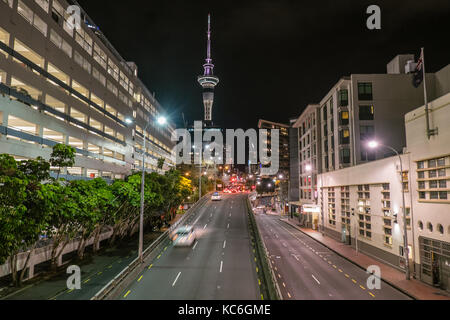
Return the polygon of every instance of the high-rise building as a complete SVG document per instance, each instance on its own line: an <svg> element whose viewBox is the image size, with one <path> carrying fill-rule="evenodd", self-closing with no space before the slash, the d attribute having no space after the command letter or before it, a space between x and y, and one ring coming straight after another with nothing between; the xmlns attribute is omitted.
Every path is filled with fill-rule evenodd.
<svg viewBox="0 0 450 320"><path fill-rule="evenodd" d="M212 126L212 111L214 100L214 90L219 82L219 78L214 75L214 64L212 63L211 50L211 24L210 15L208 15L207 45L207 54L204 66L204 74L198 77L198 83L202 86L203 90L204 117L204 119L206 126Z"/></svg>
<svg viewBox="0 0 450 320"><path fill-rule="evenodd" d="M289 170L290 166L289 159L289 125L270 121L266 120L259 120L258 125L258 129L264 129L268 130L268 141L266 145L267 150L270 154L273 152L271 144L271 130L279 130L279 158L274 161L278 161L278 166L279 170L277 176L282 175L282 179L287 179L289 176Z"/></svg>
<svg viewBox="0 0 450 320"><path fill-rule="evenodd" d="M76 166L67 169L66 178L90 178L94 177L119 178L142 166L142 152L146 153L146 170L156 171L158 158L165 158L164 171L174 165L173 144L170 138L175 125L169 123L164 127L157 126L156 118L166 113L154 96L139 79L137 65L124 60L81 7L81 26L72 26L68 20L74 12L66 12L69 5L79 6L76 1L54 0L2 0L0 4L0 99L0 152L11 154L17 159L35 158L39 156L48 159L53 145L60 143L76 148ZM142 150L143 139L147 139L146 150Z"/></svg>

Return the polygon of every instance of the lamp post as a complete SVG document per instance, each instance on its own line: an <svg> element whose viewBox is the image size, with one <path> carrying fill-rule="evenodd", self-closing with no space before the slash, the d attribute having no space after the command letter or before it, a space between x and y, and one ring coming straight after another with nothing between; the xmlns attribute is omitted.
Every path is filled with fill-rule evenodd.
<svg viewBox="0 0 450 320"><path fill-rule="evenodd" d="M150 122L148 122L143 131L143 135L144 144L143 142L142 164L141 189L140 208L140 218L139 241L139 249L138 251L140 262L143 263L143 237L144 203L144 199L145 177L145 160L146 140L146 136L145 134L147 129L150 124ZM162 125L166 124L167 121L165 117L159 117L157 120L157 124L162 126Z"/></svg>
<svg viewBox="0 0 450 320"><path fill-rule="evenodd" d="M393 148L393 147L381 144L375 141L372 141L368 143L369 148L374 149L378 148L379 146L384 147L394 152L398 156L400 163L401 188L402 192L403 215L404 233L404 248L405 258L406 280L410 280L409 257L409 249L407 237L407 222L406 215L405 198L405 194L403 180L403 167L402 160L401 156L398 151Z"/></svg>

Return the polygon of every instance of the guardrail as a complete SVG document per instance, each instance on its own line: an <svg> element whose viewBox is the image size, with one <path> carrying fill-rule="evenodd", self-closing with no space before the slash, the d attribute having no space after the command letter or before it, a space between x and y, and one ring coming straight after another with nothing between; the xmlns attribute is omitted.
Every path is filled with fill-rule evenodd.
<svg viewBox="0 0 450 320"><path fill-rule="evenodd" d="M247 206L250 224L251 229L252 228L255 240L255 247L256 253L259 258L261 269L262 276L263 280L262 286L265 290L266 296L270 300L282 300L281 292L279 287L274 273L269 263L268 252L263 241L262 241L256 221L254 215L252 207L248 198L247 199Z"/></svg>
<svg viewBox="0 0 450 320"><path fill-rule="evenodd" d="M193 212L205 203L206 203L209 198L210 194L207 194L198 201L184 214L182 218L175 223L146 248L143 252L143 259L145 260L156 248L170 239L169 235L179 226L184 223ZM135 271L137 267L141 265L139 257L137 257L115 277L107 284L93 297L89 300L103 300L107 298L114 290L120 286L127 277Z"/></svg>

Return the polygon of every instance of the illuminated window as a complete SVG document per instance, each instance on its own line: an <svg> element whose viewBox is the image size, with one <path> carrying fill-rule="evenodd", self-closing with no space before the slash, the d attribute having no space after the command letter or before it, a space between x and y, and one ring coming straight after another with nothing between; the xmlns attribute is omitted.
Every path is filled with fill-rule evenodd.
<svg viewBox="0 0 450 320"><path fill-rule="evenodd" d="M64 143L64 136L62 133L46 128L44 128L43 131L43 138L46 139L60 143Z"/></svg>
<svg viewBox="0 0 450 320"><path fill-rule="evenodd" d="M69 137L68 142L69 146L70 146L77 149L83 150L84 144L82 140L73 137Z"/></svg>
<svg viewBox="0 0 450 320"><path fill-rule="evenodd" d="M37 3L47 14L49 10L49 0L35 0L36 4Z"/></svg>
<svg viewBox="0 0 450 320"><path fill-rule="evenodd" d="M75 39L78 44L90 55L92 55L92 47L93 41L91 37L81 28L75 28Z"/></svg>
<svg viewBox="0 0 450 320"><path fill-rule="evenodd" d="M4 43L5 45L9 46L9 40L10 36L9 33L4 30L5 29L0 28L0 42ZM0 50L0 54L7 56L7 54L2 50Z"/></svg>
<svg viewBox="0 0 450 320"><path fill-rule="evenodd" d="M60 101L56 99L49 95L46 95L45 104L62 113L65 113L65 104ZM62 118L57 116L52 113L47 112L45 113L58 119L63 120L65 120Z"/></svg>
<svg viewBox="0 0 450 320"><path fill-rule="evenodd" d="M92 69L92 74L94 78L98 80L103 86L106 86L106 77L95 68Z"/></svg>
<svg viewBox="0 0 450 320"><path fill-rule="evenodd" d="M109 59L108 64L108 70L107 70L110 75L117 81L119 81L119 69L116 64Z"/></svg>
<svg viewBox="0 0 450 320"><path fill-rule="evenodd" d="M39 55L35 52L29 48L16 38L14 42L14 50L41 68L45 67L44 66L44 59ZM24 67L28 68L30 68L18 60L14 58L14 61L18 62L19 64L23 64Z"/></svg>
<svg viewBox="0 0 450 320"><path fill-rule="evenodd" d="M93 58L105 69L107 69L107 56L103 50L95 43L94 44L94 49Z"/></svg>
<svg viewBox="0 0 450 320"><path fill-rule="evenodd" d="M47 72L67 85L69 85L70 79L68 75L64 73L60 70L50 63L48 63ZM54 83L50 80L47 81L49 81L52 83Z"/></svg>
<svg viewBox="0 0 450 320"><path fill-rule="evenodd" d="M75 119L84 123L86 123L86 115L84 114L72 107L70 110L70 116Z"/></svg>

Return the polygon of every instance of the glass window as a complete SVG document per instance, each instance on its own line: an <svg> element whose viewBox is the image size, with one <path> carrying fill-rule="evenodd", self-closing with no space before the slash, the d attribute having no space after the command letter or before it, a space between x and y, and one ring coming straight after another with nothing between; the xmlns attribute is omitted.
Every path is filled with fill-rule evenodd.
<svg viewBox="0 0 450 320"><path fill-rule="evenodd" d="M429 160L428 163L428 168L436 168L437 164L437 163L436 159L432 159L434 160Z"/></svg>
<svg viewBox="0 0 450 320"><path fill-rule="evenodd" d="M420 162L418 162L417 165L418 169L424 169L424 162L422 161Z"/></svg>
<svg viewBox="0 0 450 320"><path fill-rule="evenodd" d="M348 90L344 89L342 90L340 90L338 94L339 105L340 107L347 106L348 106Z"/></svg>
<svg viewBox="0 0 450 320"><path fill-rule="evenodd" d="M40 18L36 15L34 15L33 26L37 29L45 36L47 36L47 24Z"/></svg>
<svg viewBox="0 0 450 320"><path fill-rule="evenodd" d="M418 179L425 179L425 172L421 171L422 172L418 172Z"/></svg>
<svg viewBox="0 0 450 320"><path fill-rule="evenodd" d="M107 70L110 75L117 81L119 81L119 69L109 58L108 65L108 70Z"/></svg>
<svg viewBox="0 0 450 320"><path fill-rule="evenodd" d="M442 169L438 170L438 176L441 177L446 177L446 169Z"/></svg>
<svg viewBox="0 0 450 320"><path fill-rule="evenodd" d="M374 106L364 105L360 105L359 108L359 120L374 120Z"/></svg>
<svg viewBox="0 0 450 320"><path fill-rule="evenodd" d="M442 189L446 189L447 187L447 181L445 180L440 180L439 183L439 188Z"/></svg>
<svg viewBox="0 0 450 320"><path fill-rule="evenodd" d="M436 170L432 170L428 172L429 174L429 178L436 178L437 176L437 172Z"/></svg>
<svg viewBox="0 0 450 320"><path fill-rule="evenodd" d="M359 100L373 100L372 83L358 83L358 96Z"/></svg>
<svg viewBox="0 0 450 320"><path fill-rule="evenodd" d="M438 167L442 167L445 166L445 158L439 158L441 159L437 159L437 165Z"/></svg>
<svg viewBox="0 0 450 320"><path fill-rule="evenodd" d="M105 69L107 69L107 57L104 51L95 43L94 44L94 55L93 53L94 60L95 60Z"/></svg>
<svg viewBox="0 0 450 320"><path fill-rule="evenodd" d="M348 125L349 123L349 112L347 111L342 111L341 114L340 120L341 118L340 124L343 125Z"/></svg>
<svg viewBox="0 0 450 320"><path fill-rule="evenodd" d="M448 192L444 191L446 192L439 192L439 199L444 200L448 200Z"/></svg>
<svg viewBox="0 0 450 320"><path fill-rule="evenodd" d="M33 21L33 11L29 8L20 0L18 2L18 13L23 17L30 23L34 22Z"/></svg>
<svg viewBox="0 0 450 320"><path fill-rule="evenodd" d="M438 186L438 181L430 181L429 184L429 188L432 189L436 189Z"/></svg>
<svg viewBox="0 0 450 320"><path fill-rule="evenodd" d="M360 126L360 140L363 141L367 141L373 139L375 133L374 126Z"/></svg>
<svg viewBox="0 0 450 320"><path fill-rule="evenodd" d="M13 0L4 0L2 1L9 5L10 8L14 7L13 6Z"/></svg>
<svg viewBox="0 0 450 320"><path fill-rule="evenodd" d="M48 13L49 9L49 0L35 0L35 1L44 11Z"/></svg>

